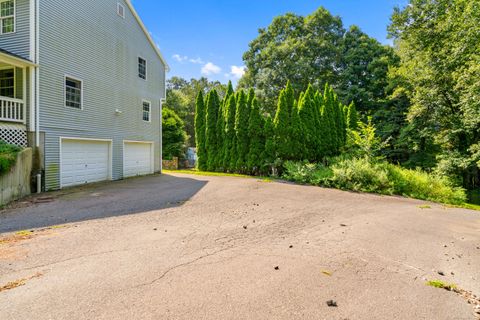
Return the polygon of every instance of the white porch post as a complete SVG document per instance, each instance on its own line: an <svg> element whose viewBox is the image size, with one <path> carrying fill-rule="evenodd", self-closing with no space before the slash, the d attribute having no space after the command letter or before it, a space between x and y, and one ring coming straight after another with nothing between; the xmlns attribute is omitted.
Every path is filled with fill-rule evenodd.
<svg viewBox="0 0 480 320"><path fill-rule="evenodd" d="M35 67L30 67L29 70L30 85L29 90L30 88L29 111L29 131L34 132L36 131L36 99L35 94L36 82L35 71Z"/></svg>
<svg viewBox="0 0 480 320"><path fill-rule="evenodd" d="M27 91L26 85L27 87L26 75L27 75L26 71L26 67L23 67L22 70L22 91L23 109L23 113L22 115L23 119L23 123L26 124L27 99L26 95Z"/></svg>

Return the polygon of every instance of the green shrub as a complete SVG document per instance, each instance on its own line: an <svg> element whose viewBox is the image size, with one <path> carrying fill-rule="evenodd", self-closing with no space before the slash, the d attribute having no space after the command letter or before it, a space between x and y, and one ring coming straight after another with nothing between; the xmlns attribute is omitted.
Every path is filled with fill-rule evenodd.
<svg viewBox="0 0 480 320"><path fill-rule="evenodd" d="M464 189L453 186L452 182L448 178L428 173L418 170L412 170L389 164L388 167L390 180L393 184L395 194L401 195L418 199L440 202L451 204L461 204L465 202L467 197Z"/></svg>
<svg viewBox="0 0 480 320"><path fill-rule="evenodd" d="M284 165L284 178L291 181L355 191L390 195L394 194L418 199L451 204L463 204L466 200L466 194L464 190L455 186L446 178L416 170L410 170L381 161L376 162L367 157L359 158L350 158L346 156L339 156L325 160L331 167L320 164L287 161Z"/></svg>
<svg viewBox="0 0 480 320"><path fill-rule="evenodd" d="M394 189L389 179L388 169L385 163L374 163L365 158L358 159L344 160L332 166L333 174L332 181L332 185L338 188L348 190L386 194L393 194Z"/></svg>
<svg viewBox="0 0 480 320"><path fill-rule="evenodd" d="M170 160L174 157L178 157L180 158L184 157L184 153L186 144L188 138L187 134L185 130L185 125L181 118L176 114L174 110L165 107L162 110L162 132L163 136L162 143L162 155L164 160Z"/></svg>
<svg viewBox="0 0 480 320"><path fill-rule="evenodd" d="M283 177L288 180L296 182L322 186L328 186L329 182L333 175L333 173L331 169L321 164L314 164L303 162L288 161L284 163L284 173Z"/></svg>
<svg viewBox="0 0 480 320"><path fill-rule="evenodd" d="M17 146L8 144L2 141L0 141L0 175L2 175L9 171L16 161L17 155L21 150L21 148Z"/></svg>

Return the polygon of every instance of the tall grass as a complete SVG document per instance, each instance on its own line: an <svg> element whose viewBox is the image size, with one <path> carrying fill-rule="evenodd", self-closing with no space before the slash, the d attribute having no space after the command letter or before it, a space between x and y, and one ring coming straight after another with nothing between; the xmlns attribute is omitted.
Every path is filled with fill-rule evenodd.
<svg viewBox="0 0 480 320"><path fill-rule="evenodd" d="M331 166L327 167L321 164L313 164L298 162L286 162L284 177L288 180L316 185L356 191L392 195L400 195L418 199L457 205L465 203L467 197L464 189L454 186L447 178L438 176L418 170L410 170L382 161L376 161L366 157L349 159L345 158L331 159Z"/></svg>
<svg viewBox="0 0 480 320"><path fill-rule="evenodd" d="M384 163L373 163L366 158L361 158L359 159L354 159L344 160L334 164L332 168L333 174L331 181L333 186L337 188L349 190L385 194L393 194L394 192L393 185L389 178L388 166Z"/></svg>
<svg viewBox="0 0 480 320"><path fill-rule="evenodd" d="M467 195L464 189L454 186L453 184L448 178L428 173L418 170L411 170L388 164L390 179L393 184L395 194L401 195L418 199L454 204L460 204L465 203L467 199Z"/></svg>

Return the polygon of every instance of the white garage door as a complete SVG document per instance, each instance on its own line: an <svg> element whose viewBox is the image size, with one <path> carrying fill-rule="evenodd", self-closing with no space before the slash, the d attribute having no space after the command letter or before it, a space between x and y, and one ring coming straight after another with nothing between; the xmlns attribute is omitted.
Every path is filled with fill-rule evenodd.
<svg viewBox="0 0 480 320"><path fill-rule="evenodd" d="M152 147L151 143L124 142L124 177L130 177L150 174L154 173L153 160Z"/></svg>
<svg viewBox="0 0 480 320"><path fill-rule="evenodd" d="M108 180L110 175L110 142L104 141L76 140L66 140L62 139L61 146L61 187L66 187Z"/></svg>

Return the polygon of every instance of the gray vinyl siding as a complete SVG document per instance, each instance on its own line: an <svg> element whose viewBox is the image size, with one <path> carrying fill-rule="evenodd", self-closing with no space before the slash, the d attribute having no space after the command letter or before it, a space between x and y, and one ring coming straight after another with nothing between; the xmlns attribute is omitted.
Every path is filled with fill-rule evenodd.
<svg viewBox="0 0 480 320"><path fill-rule="evenodd" d="M15 27L15 32L13 33L0 35L0 48L11 52L21 56L25 58L25 59L29 59L30 49L30 27L29 4L29 0L16 0Z"/></svg>
<svg viewBox="0 0 480 320"><path fill-rule="evenodd" d="M75 1L53 0L40 0L40 130L45 133L45 185L47 190L58 189L60 185L60 137L70 137L106 139L113 139L112 175L114 179L121 179L123 175L123 140L150 141L155 142L155 171L159 171L161 166L161 100L164 94L165 77L165 67L148 41L144 33L125 3L126 15L125 20L116 14L117 0L91 0ZM64 80L65 74L83 80L83 111L64 106ZM139 55L148 61L147 81L138 78L138 59ZM142 120L142 99L151 101L151 124ZM116 114L115 109L122 111L121 115Z"/></svg>

